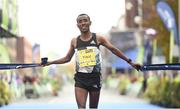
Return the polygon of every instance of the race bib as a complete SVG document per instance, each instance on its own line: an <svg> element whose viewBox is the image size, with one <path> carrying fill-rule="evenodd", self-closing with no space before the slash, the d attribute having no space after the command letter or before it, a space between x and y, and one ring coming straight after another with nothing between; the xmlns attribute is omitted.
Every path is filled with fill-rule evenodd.
<svg viewBox="0 0 180 109"><path fill-rule="evenodd" d="M96 59L95 55L96 57L95 50L94 48L87 48L89 49L79 50L78 51L79 66L81 67L92 66L95 66L96 64Z"/></svg>

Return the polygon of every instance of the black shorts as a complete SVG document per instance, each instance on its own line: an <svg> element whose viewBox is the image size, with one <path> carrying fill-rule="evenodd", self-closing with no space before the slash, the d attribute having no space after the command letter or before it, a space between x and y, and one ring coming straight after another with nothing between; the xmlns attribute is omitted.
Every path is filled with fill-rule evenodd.
<svg viewBox="0 0 180 109"><path fill-rule="evenodd" d="M100 91L101 87L101 75L99 74L95 74L89 73L91 74L80 73L76 73L75 76L74 80L75 78L75 87L79 87L87 90L88 91Z"/></svg>
<svg viewBox="0 0 180 109"><path fill-rule="evenodd" d="M100 91L101 89L101 85L96 84L98 85L87 86L79 82L75 82L75 87L83 88L84 89L88 91Z"/></svg>

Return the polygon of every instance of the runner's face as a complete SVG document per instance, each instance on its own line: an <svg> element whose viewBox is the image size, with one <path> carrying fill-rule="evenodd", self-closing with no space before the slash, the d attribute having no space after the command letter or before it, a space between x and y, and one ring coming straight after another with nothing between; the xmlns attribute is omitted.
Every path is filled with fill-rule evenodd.
<svg viewBox="0 0 180 109"><path fill-rule="evenodd" d="M89 30L89 28L91 24L91 22L87 15L81 15L83 16L79 16L77 19L77 25L79 29L82 33L88 32Z"/></svg>

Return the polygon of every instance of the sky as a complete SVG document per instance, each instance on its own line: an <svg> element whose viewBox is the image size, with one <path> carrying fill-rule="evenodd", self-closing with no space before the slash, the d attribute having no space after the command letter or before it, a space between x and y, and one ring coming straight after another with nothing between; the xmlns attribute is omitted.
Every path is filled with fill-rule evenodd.
<svg viewBox="0 0 180 109"><path fill-rule="evenodd" d="M92 23L91 27L91 31L94 32L102 34L107 34L111 28L113 26L117 25L118 20L125 12L125 5L124 0L18 0L18 19L19 35L25 37L29 40L32 45L36 43L40 44L42 57L47 56L49 52L54 52L62 56L66 54L70 46L71 39L78 36L80 32L79 31L76 25L76 19L79 14L84 13L88 14L91 18Z"/></svg>

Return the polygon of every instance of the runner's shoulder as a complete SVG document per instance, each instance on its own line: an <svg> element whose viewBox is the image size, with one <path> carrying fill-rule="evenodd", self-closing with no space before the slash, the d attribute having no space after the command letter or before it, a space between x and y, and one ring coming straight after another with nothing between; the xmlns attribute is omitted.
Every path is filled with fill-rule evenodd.
<svg viewBox="0 0 180 109"><path fill-rule="evenodd" d="M99 44L103 42L105 39L106 41L105 36L105 35L100 34L96 34L96 38Z"/></svg>
<svg viewBox="0 0 180 109"><path fill-rule="evenodd" d="M75 48L76 45L77 39L77 37L73 37L71 40L71 46L72 44Z"/></svg>

